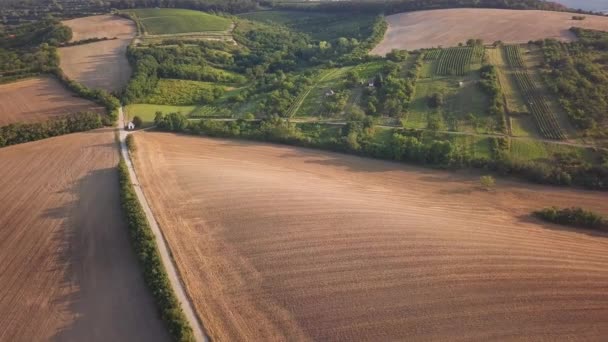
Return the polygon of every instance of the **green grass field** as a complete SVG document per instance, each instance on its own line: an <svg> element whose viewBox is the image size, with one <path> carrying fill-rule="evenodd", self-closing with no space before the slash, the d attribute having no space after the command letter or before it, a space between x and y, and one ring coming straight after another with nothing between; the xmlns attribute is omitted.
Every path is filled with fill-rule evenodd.
<svg viewBox="0 0 608 342"><path fill-rule="evenodd" d="M172 79L160 79L153 93L146 98L143 102L154 104L181 105L190 105L210 103L222 97L225 93L227 88L215 83Z"/></svg>
<svg viewBox="0 0 608 342"><path fill-rule="evenodd" d="M405 127L410 128L427 128L429 121L438 121L441 130L447 130L469 132L490 132L494 123L494 118L488 117L489 100L487 96L478 85L479 77L477 70L470 72L463 76L438 76L434 73L436 60L426 60L420 71L420 77L417 82L413 99L408 109L406 117L402 120ZM429 99L435 92L443 95L444 103L440 108L430 108ZM475 124L467 118L470 113L474 115L476 119ZM480 68L475 63L471 67Z"/></svg>
<svg viewBox="0 0 608 342"><path fill-rule="evenodd" d="M209 117L223 117L230 118L232 113L228 110L214 106L204 105L177 106L149 104L130 104L125 107L125 113L128 119L131 119L135 116L139 116L144 122L144 126L149 126L153 124L155 114L158 110L164 114L179 112L182 114L192 118Z"/></svg>
<svg viewBox="0 0 608 342"><path fill-rule="evenodd" d="M511 147L510 154L512 158L522 160L535 160L540 161L550 159L555 153L562 153L573 154L589 161L592 161L594 157L592 152L587 149L573 146L563 145L529 139L511 139Z"/></svg>
<svg viewBox="0 0 608 342"><path fill-rule="evenodd" d="M231 24L230 20L225 18L198 11L182 9L164 9L136 9L125 11L135 14L140 20L145 29L146 33L151 35L189 33L194 32L219 31L223 31L228 30Z"/></svg>

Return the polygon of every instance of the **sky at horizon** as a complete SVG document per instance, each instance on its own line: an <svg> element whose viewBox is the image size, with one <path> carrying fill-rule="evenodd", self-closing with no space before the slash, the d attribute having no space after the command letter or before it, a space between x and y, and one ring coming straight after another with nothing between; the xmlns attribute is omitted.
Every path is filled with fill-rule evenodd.
<svg viewBox="0 0 608 342"><path fill-rule="evenodd" d="M595 11L601 11L603 12L608 11L608 0L551 0L557 2L572 8Z"/></svg>

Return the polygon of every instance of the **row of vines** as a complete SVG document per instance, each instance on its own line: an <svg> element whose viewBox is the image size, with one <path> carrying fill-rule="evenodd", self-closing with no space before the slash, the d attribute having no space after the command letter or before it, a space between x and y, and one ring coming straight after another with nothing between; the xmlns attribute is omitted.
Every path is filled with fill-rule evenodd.
<svg viewBox="0 0 608 342"><path fill-rule="evenodd" d="M508 65L512 68L523 68L524 66L524 62L522 56L521 48L517 45L508 45L506 46L505 47L506 57Z"/></svg>
<svg viewBox="0 0 608 342"><path fill-rule="evenodd" d="M437 75L454 75L461 76L470 71L470 65L479 54L479 52L475 50L481 48L483 52L483 47L460 47L456 48L442 49L437 63L436 72Z"/></svg>
<svg viewBox="0 0 608 342"><path fill-rule="evenodd" d="M556 116L551 110L548 105L548 99L543 94L539 93L537 86L536 86L528 73L524 71L519 71L514 73L516 82L519 87L529 109L533 116L542 135L548 138L555 139L565 139L566 137L560 125Z"/></svg>

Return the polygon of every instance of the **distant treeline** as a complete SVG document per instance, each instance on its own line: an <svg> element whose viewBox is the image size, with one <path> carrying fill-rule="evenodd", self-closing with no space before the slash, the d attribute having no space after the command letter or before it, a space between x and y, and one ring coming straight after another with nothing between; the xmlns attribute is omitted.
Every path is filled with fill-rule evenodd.
<svg viewBox="0 0 608 342"><path fill-rule="evenodd" d="M110 8L124 9L135 8L157 7L164 8L180 8L197 10L211 12L218 12L239 13L251 11L257 9L257 1L253 0L110 0L108 3Z"/></svg>
<svg viewBox="0 0 608 342"><path fill-rule="evenodd" d="M280 9L303 10L307 10L327 12L334 12L379 13L392 14L402 12L449 8L487 8L510 9L524 9L547 10L562 11L567 10L567 7L556 3L537 0L404 0L382 1L359 1L354 0L350 1L323 1L313 5L309 2L260 1L260 5L270 6Z"/></svg>
<svg viewBox="0 0 608 342"><path fill-rule="evenodd" d="M499 174L515 176L537 183L559 185L575 185L597 190L608 191L608 155L605 155L602 165L592 165L575 156L567 155L556 155L550 164L531 161L512 160L505 151L508 145L508 140L499 138L492 138L493 158L480 158L471 155L440 134L435 132L400 129L394 129L389 139L382 139L371 118L367 117L361 121L352 121L341 127L316 124L295 124L278 117L273 117L260 121L219 121L203 120L199 122L189 122L187 118L178 113L163 114L158 112L154 122L159 130L223 137L240 138L274 142L354 154L381 159L407 162L435 167L456 169L471 167L493 171Z"/></svg>
<svg viewBox="0 0 608 342"><path fill-rule="evenodd" d="M49 120L45 122L26 124L22 124L18 123L0 127L0 147L2 147L39 140L52 137L76 132L80 132L102 127L102 121L99 114L90 112L83 112Z"/></svg>

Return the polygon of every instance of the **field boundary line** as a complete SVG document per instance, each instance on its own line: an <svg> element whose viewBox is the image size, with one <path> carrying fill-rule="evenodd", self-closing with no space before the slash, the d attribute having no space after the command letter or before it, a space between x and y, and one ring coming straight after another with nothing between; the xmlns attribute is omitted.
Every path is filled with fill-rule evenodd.
<svg viewBox="0 0 608 342"><path fill-rule="evenodd" d="M187 294L184 288L182 279L175 265L172 254L156 220L141 187L130 156L126 143L126 137L130 134L125 129L125 121L122 105L119 109L119 118L118 123L120 147L121 154L127 166L133 189L136 194L145 214L151 229L155 236L156 244L172 288L191 327L196 341L208 342L209 338L205 335L203 324L194 311L194 307L191 299Z"/></svg>
<svg viewBox="0 0 608 342"><path fill-rule="evenodd" d="M288 118L295 117L301 106L308 96L313 89L317 88L318 84L324 80L328 77L336 73L338 69L333 70L329 70L324 74L319 76L319 78L315 80L315 82L306 89L301 95L297 97L289 108L286 112Z"/></svg>

